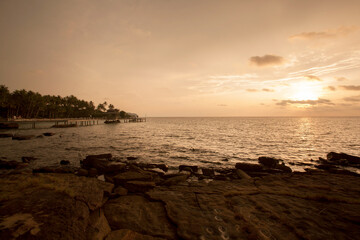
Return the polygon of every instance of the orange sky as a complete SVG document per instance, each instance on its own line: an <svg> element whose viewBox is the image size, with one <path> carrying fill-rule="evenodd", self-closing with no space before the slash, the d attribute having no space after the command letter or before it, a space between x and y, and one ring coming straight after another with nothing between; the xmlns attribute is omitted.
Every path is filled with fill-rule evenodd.
<svg viewBox="0 0 360 240"><path fill-rule="evenodd" d="M144 1L76 0L21 0L1 0L0 8L0 84L5 84L11 90L23 88L41 93L65 96L72 94L79 98L98 103L106 101L123 110L149 116L360 116L360 0L297 1L293 0L216 1L206 0L201 1L165 0Z"/></svg>

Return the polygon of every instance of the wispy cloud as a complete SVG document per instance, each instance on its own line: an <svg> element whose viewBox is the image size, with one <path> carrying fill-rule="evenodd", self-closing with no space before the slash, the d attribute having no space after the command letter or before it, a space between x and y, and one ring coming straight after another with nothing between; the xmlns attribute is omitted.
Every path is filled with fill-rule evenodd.
<svg viewBox="0 0 360 240"><path fill-rule="evenodd" d="M340 86L342 89L356 91L360 91L360 85L354 86L356 85L344 85Z"/></svg>
<svg viewBox="0 0 360 240"><path fill-rule="evenodd" d="M246 73L248 74L236 75L215 75L208 77L211 79L228 80L245 79L254 79L258 78L258 75L253 73Z"/></svg>
<svg viewBox="0 0 360 240"><path fill-rule="evenodd" d="M358 96L347 97L343 98L344 101L351 102L360 102L360 95L356 95Z"/></svg>
<svg viewBox="0 0 360 240"><path fill-rule="evenodd" d="M347 81L348 79L344 77L336 77L334 78L338 81Z"/></svg>
<svg viewBox="0 0 360 240"><path fill-rule="evenodd" d="M246 89L247 92L258 92L260 90L254 89Z"/></svg>
<svg viewBox="0 0 360 240"><path fill-rule="evenodd" d="M259 67L263 67L272 66L281 65L285 63L285 59L283 57L274 55L266 54L268 55L260 56L254 56L249 59L250 63L254 65Z"/></svg>
<svg viewBox="0 0 360 240"><path fill-rule="evenodd" d="M322 79L314 75L307 75L304 77L311 81L322 81Z"/></svg>
<svg viewBox="0 0 360 240"><path fill-rule="evenodd" d="M300 39L305 40L311 40L326 39L330 39L343 36L346 36L351 33L357 30L358 28L354 26L346 27L347 26L343 26L336 29L329 29L324 31L312 32L304 32L290 36L289 39L292 40Z"/></svg>
<svg viewBox="0 0 360 240"><path fill-rule="evenodd" d="M267 88L263 88L262 91L265 92L275 92L275 90Z"/></svg>
<svg viewBox="0 0 360 240"><path fill-rule="evenodd" d="M279 102L276 103L276 105L285 106L289 104L293 104L310 105L335 105L330 100L326 99L321 99L321 98L317 100L283 100Z"/></svg>
<svg viewBox="0 0 360 240"><path fill-rule="evenodd" d="M323 90L336 91L336 88L333 86L328 86L323 88L325 89Z"/></svg>

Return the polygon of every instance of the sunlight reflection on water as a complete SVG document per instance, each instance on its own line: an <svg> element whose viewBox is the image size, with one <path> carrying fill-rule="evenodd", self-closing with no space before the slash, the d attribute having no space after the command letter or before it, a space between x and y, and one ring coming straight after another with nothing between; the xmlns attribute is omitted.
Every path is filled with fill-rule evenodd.
<svg viewBox="0 0 360 240"><path fill-rule="evenodd" d="M26 129L6 131L21 134L39 134L49 131L57 133L56 135L27 141L14 141L9 138L0 140L1 156L13 160L20 161L22 156L33 156L39 158L35 166L42 165L58 165L60 160L68 160L78 167L79 161L89 154L110 153L121 158L129 156L139 157L142 162L166 163L171 166L176 166L180 164L195 164L199 165L233 167L236 161L256 161L259 156L271 156L280 158L288 162L298 162L310 163L310 159L318 159L318 157L325 157L328 152L334 151L357 155L360 144L360 118L148 118L147 123L132 123L112 125L101 124L89 127L83 127L63 129Z"/></svg>

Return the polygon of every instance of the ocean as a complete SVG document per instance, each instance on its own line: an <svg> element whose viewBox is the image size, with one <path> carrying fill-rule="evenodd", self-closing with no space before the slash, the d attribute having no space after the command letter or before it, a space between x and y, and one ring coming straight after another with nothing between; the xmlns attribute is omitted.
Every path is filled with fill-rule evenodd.
<svg viewBox="0 0 360 240"><path fill-rule="evenodd" d="M39 135L45 132L53 132L57 135L23 141L16 141L9 138L0 138L0 157L5 157L9 160L21 161L21 156L30 156L38 158L32 163L31 167L49 166L58 166L61 160L69 160L73 166L79 166L79 161L91 154L111 153L116 157L124 161L128 157L136 157L138 162L155 163L164 163L174 168L182 164L221 168L233 167L238 162L245 162L256 163L259 156L266 156L280 158L295 171L304 171L304 168L313 167L319 157L326 158L326 154L331 151L340 152L360 156L360 118L354 117L323 117L319 118L281 117L265 117L199 118L147 118L147 122L137 123L101 124L92 126L61 129L54 129L45 124L39 125L39 129L28 129L21 125L21 129L1 132L17 134L32 134Z"/></svg>

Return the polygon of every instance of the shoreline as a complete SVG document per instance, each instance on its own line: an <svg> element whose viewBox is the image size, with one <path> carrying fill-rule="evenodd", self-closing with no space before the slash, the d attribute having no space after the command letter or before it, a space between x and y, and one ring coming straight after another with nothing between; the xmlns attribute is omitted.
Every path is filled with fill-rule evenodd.
<svg viewBox="0 0 360 240"><path fill-rule="evenodd" d="M75 171L64 162L62 166L57 168L42 168L31 171L14 166L0 174L0 238L5 239L13 238L50 239L232 239L340 239L344 239L359 236L360 202L359 176L353 173L328 169L309 170L303 173L291 171L276 159L263 157L258 164L250 164L238 163L232 170L208 169L185 165L179 166L178 173L168 173L168 167L164 164L139 164L130 159L127 163L112 161L112 154L88 155L82 162L82 167Z"/></svg>

